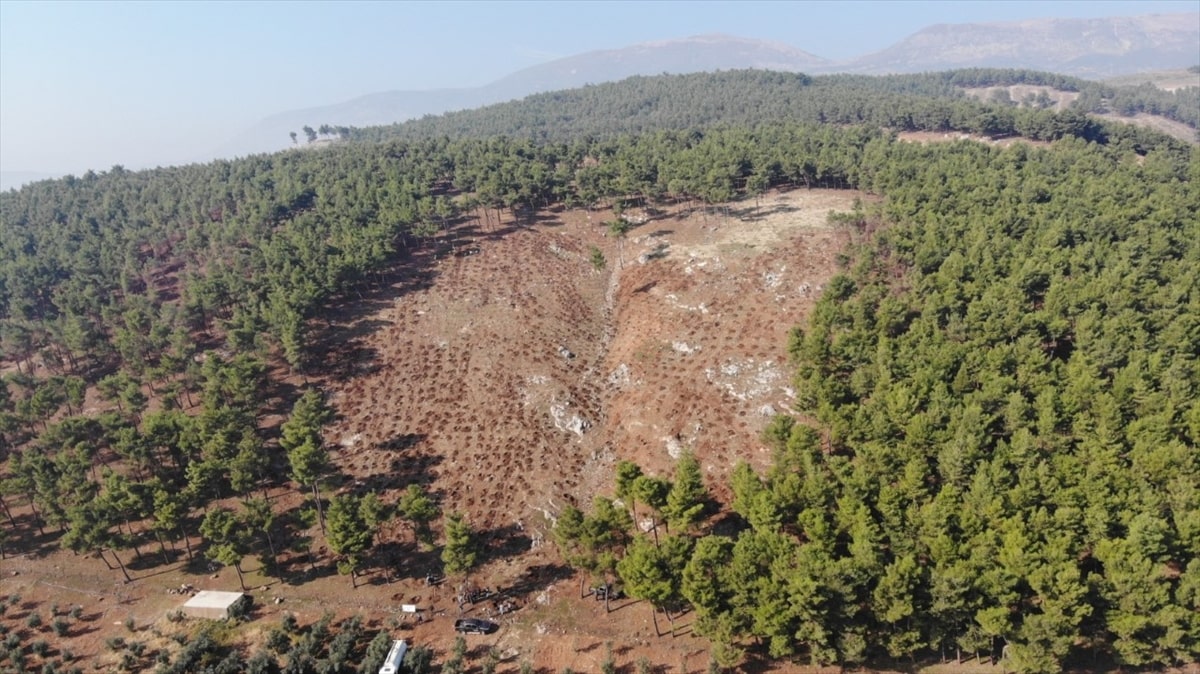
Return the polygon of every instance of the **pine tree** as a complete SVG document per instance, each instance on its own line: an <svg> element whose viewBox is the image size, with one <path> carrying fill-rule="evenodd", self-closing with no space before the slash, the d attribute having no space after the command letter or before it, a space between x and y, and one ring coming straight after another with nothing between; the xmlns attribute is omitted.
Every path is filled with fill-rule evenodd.
<svg viewBox="0 0 1200 674"><path fill-rule="evenodd" d="M699 463L691 452L687 451L682 454L677 463L675 477L667 496L664 511L668 523L678 531L685 531L700 519L707 505L708 494L704 486Z"/></svg>
<svg viewBox="0 0 1200 674"><path fill-rule="evenodd" d="M331 499L328 516L327 539L331 550L344 558L338 564L339 573L350 574L352 581L352 586L356 587L357 570L363 556L372 546L377 525L372 527L364 517L362 510L363 500L350 495L339 495Z"/></svg>
<svg viewBox="0 0 1200 674"><path fill-rule="evenodd" d="M409 521L413 527L414 539L424 545L428 546L433 544L433 532L429 524L439 516L439 510L433 501L418 484L410 484L400 497L397 508L403 518Z"/></svg>
<svg viewBox="0 0 1200 674"><path fill-rule="evenodd" d="M201 524L200 533L209 544L205 554L208 558L227 566L233 566L238 576L241 589L246 590L241 563L247 551L247 538L241 521L232 510L221 507L210 509Z"/></svg>
<svg viewBox="0 0 1200 674"><path fill-rule="evenodd" d="M446 517L445 528L445 544L441 556L444 566L444 573L449 576L467 575L475 566L478 560L478 551L474 533L470 526L459 513L452 513Z"/></svg>

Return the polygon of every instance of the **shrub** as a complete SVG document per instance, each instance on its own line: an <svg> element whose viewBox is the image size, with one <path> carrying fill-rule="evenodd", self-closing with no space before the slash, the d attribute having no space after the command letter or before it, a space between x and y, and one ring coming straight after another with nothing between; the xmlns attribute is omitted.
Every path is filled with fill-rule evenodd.
<svg viewBox="0 0 1200 674"><path fill-rule="evenodd" d="M313 623L310 629L309 634L313 641L314 645L320 645L325 643L330 635L330 626L334 617L331 612L326 611L317 622ZM309 654L312 654L312 649Z"/></svg>
<svg viewBox="0 0 1200 674"><path fill-rule="evenodd" d="M286 613L281 621L281 629L287 634L294 634L298 629L298 623L294 614Z"/></svg>
<svg viewBox="0 0 1200 674"><path fill-rule="evenodd" d="M277 674L279 671L279 666L275 659L266 650L259 650L246 663L246 674Z"/></svg>
<svg viewBox="0 0 1200 674"><path fill-rule="evenodd" d="M245 674L245 667L239 653L236 650L226 655L217 665L212 671L216 674ZM334 669L335 672L340 670Z"/></svg>
<svg viewBox="0 0 1200 674"><path fill-rule="evenodd" d="M265 647L276 654L281 655L287 652L291 647L291 640L286 630L282 627L271 628L266 637Z"/></svg>
<svg viewBox="0 0 1200 674"><path fill-rule="evenodd" d="M605 644L605 655L600 666L602 674L616 674L616 670L611 641Z"/></svg>
<svg viewBox="0 0 1200 674"><path fill-rule="evenodd" d="M32 652L40 657L44 657L49 650L49 644L44 640L39 639L31 644L30 648Z"/></svg>
<svg viewBox="0 0 1200 674"><path fill-rule="evenodd" d="M482 664L481 669L481 674L494 674L500 660L500 654L493 648L489 649Z"/></svg>
<svg viewBox="0 0 1200 674"><path fill-rule="evenodd" d="M368 645L357 670L360 674L377 672L381 667L393 643L392 635L388 629L382 629L377 632L375 636Z"/></svg>
<svg viewBox="0 0 1200 674"><path fill-rule="evenodd" d="M39 613L35 612L31 612L26 621L26 626L32 629L36 629L40 627L43 623L42 619Z"/></svg>
<svg viewBox="0 0 1200 674"><path fill-rule="evenodd" d="M69 623L61 617L56 617L51 624L51 629L56 636L63 637L67 635L69 627Z"/></svg>
<svg viewBox="0 0 1200 674"><path fill-rule="evenodd" d="M78 605L74 605L68 613L69 617L76 620L80 619L82 615L82 606Z"/></svg>
<svg viewBox="0 0 1200 674"><path fill-rule="evenodd" d="M228 612L229 617L234 620L239 621L245 618L249 615L252 603L248 595L244 597L229 607Z"/></svg>
<svg viewBox="0 0 1200 674"><path fill-rule="evenodd" d="M432 671L433 655L433 651L428 647L421 646L410 649L405 657L404 662L408 670L409 674L427 674Z"/></svg>
<svg viewBox="0 0 1200 674"><path fill-rule="evenodd" d="M125 646L125 640L121 637L111 637L105 640L106 647L110 650L115 651L122 650Z"/></svg>

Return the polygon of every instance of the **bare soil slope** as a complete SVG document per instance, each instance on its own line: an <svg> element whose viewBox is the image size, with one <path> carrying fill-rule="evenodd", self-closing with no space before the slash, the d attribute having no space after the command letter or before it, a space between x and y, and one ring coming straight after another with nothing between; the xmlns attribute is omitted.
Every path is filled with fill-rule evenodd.
<svg viewBox="0 0 1200 674"><path fill-rule="evenodd" d="M325 376L320 380L339 416L326 435L344 479L332 489L373 488L391 503L411 481L428 485L445 512L460 511L485 538L483 562L472 583L510 591L519 604L496 635L471 638L507 654L500 671L512 671L526 658L546 668L596 671L606 642L612 642L618 665L631 665L643 656L674 671L704 671L707 643L692 636L655 638L647 605L625 601L609 615L600 603L579 597L579 579L562 567L547 537L554 518L566 502L586 507L596 494L611 494L615 461L632 458L650 472L669 476L680 450L693 449L719 497L729 470L742 458L764 467L769 459L758 435L773 415L791 407L791 373L785 352L787 333L804 319L835 268L834 258L847 235L825 226L828 212L849 210L857 192L800 189L734 205L731 210L677 207L651 212L635 209L625 215L637 225L621 241L608 234L609 211L546 211L514 224L509 216L463 222L428 271L329 315ZM187 570L184 565L133 567L134 583L124 585L98 561L56 552L51 543L43 552L4 560L0 594L22 597L0 620L29 639L47 639L52 656L64 647L102 668L118 662L104 640L115 635L149 642L146 664L156 648L172 649L165 614L184 599L167 591L187 582L201 589L238 589L233 570ZM362 613L373 626L392 626L398 635L446 653L453 641L452 620L461 612L483 616L487 606L456 606L453 587L425 587L424 574L437 568L436 554L415 549L409 532L393 524L377 540L386 553L355 590L324 555L316 572L282 582L262 575L254 559L243 563L257 600L256 621L244 629L251 640L288 610L309 623L325 612ZM62 637L49 632L49 605L82 605L82 618ZM417 624L402 621L399 604L418 604L430 620ZM273 493L280 507L299 504L302 493ZM26 626L30 612L41 612L45 626ZM602 270L592 264L593 246L606 258Z"/></svg>
<svg viewBox="0 0 1200 674"><path fill-rule="evenodd" d="M327 383L340 416L332 431L342 469L380 490L400 488L413 479L433 484L447 509L464 511L479 529L537 525L567 502L587 505L595 494L609 492L614 461L625 457L665 472L683 447L692 447L718 482L739 458L754 459L759 449L758 433L771 416L790 408L790 377L785 351L787 331L801 322L833 269L837 234L824 226L828 211L850 209L855 193L817 190L775 195L733 211L627 212L638 225L620 242L600 223L609 213L577 211L543 214L533 226L502 225L510 231L493 236L484 227L438 263L436 281L362 318L346 332L362 335L334 355L355 354L353 362L329 363L346 374ZM605 253L605 268L597 271L589 260L592 246Z"/></svg>

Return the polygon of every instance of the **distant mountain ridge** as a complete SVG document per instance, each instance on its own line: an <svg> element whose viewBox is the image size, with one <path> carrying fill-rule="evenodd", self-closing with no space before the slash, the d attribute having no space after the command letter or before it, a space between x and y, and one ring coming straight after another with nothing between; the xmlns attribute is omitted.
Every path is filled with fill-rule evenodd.
<svg viewBox="0 0 1200 674"><path fill-rule="evenodd" d="M824 70L833 65L831 61L782 43L744 38L721 34L715 34L643 43L619 49L595 51L567 57L521 70L483 88L508 97L522 97L530 94L618 80L637 75L676 74L707 71L754 68L791 72Z"/></svg>
<svg viewBox="0 0 1200 674"><path fill-rule="evenodd" d="M304 125L367 126L388 124L428 115L472 108L525 97L532 94L625 79L632 76L752 68L792 72L828 68L830 61L784 44L724 35L706 35L638 44L626 48L594 51L559 59L524 69L482 87L413 91L394 91L371 94L333 105L286 112L266 118L226 146L219 156L281 150L286 144L289 131L299 131Z"/></svg>
<svg viewBox="0 0 1200 674"><path fill-rule="evenodd" d="M232 156L280 150L287 146L289 132L300 130L304 125L374 126L521 98L533 94L619 80L634 76L753 68L817 74L839 72L878 74L931 71L980 66L1025 68L1093 78L1107 77L1145 70L1188 67L1200 60L1200 13L1090 19L1041 19L1017 22L935 25L924 29L886 49L844 62L833 62L786 44L719 34L643 43L623 48L587 52L526 68L482 87L415 91L391 91L366 95L342 103L281 113L264 119L219 150L214 156Z"/></svg>
<svg viewBox="0 0 1200 674"><path fill-rule="evenodd" d="M1088 19L1044 19L1002 23L940 24L928 27L886 49L854 59L838 69L869 74L903 73L976 67L1023 68L1048 71L1093 79L1111 77L1140 71L1189 66L1200 62L1200 13Z"/></svg>

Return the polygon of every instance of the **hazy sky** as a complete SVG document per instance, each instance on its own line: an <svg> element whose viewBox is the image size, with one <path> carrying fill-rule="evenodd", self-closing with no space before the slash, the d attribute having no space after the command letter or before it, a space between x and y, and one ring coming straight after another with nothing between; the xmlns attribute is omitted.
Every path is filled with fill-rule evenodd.
<svg viewBox="0 0 1200 674"><path fill-rule="evenodd" d="M520 69L563 56L655 40L717 32L782 42L826 58L842 59L881 49L928 25L1048 17L1087 17L1199 11L1200 0L924 2L335 2L85 2L0 0L0 171L78 172L121 164L129 168L184 163L206 155L265 116L293 109L331 104L382 90L480 86Z"/></svg>

